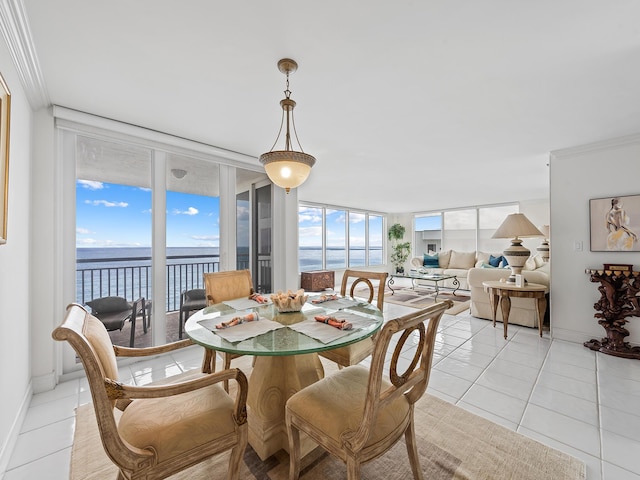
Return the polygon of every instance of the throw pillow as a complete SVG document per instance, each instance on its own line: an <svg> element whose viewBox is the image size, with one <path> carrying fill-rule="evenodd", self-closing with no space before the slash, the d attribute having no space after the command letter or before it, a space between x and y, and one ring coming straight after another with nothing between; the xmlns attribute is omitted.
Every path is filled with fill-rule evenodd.
<svg viewBox="0 0 640 480"><path fill-rule="evenodd" d="M454 269L469 269L474 267L475 261L475 251L470 252L466 252L452 251L450 260L447 268Z"/></svg>
<svg viewBox="0 0 640 480"><path fill-rule="evenodd" d="M435 255L424 254L423 261L423 266L429 268L438 268L439 266L439 260L437 252Z"/></svg>
<svg viewBox="0 0 640 480"><path fill-rule="evenodd" d="M490 255L488 261L489 264L493 267L498 267L503 259L504 258L503 256L495 257L492 255Z"/></svg>
<svg viewBox="0 0 640 480"><path fill-rule="evenodd" d="M545 263L541 255L538 254L533 257L535 262L536 268L536 269L542 267Z"/></svg>
<svg viewBox="0 0 640 480"><path fill-rule="evenodd" d="M440 251L439 254L439 268L448 268L450 261L451 254L451 250L448 250L444 251Z"/></svg>
<svg viewBox="0 0 640 480"><path fill-rule="evenodd" d="M489 262L489 260L490 254L484 252L478 251L476 255L476 260L475 267L478 268L482 268L482 264L490 263Z"/></svg>
<svg viewBox="0 0 640 480"><path fill-rule="evenodd" d="M489 268L493 269L498 268L490 264L483 263L481 266L481 268Z"/></svg>
<svg viewBox="0 0 640 480"><path fill-rule="evenodd" d="M523 270L529 271L534 270L536 269L536 265L535 261L533 257L529 257L525 263Z"/></svg>
<svg viewBox="0 0 640 480"><path fill-rule="evenodd" d="M118 312L130 309L133 307L124 298L115 296L106 297L95 299L86 303L90 306L94 314L107 313L114 312Z"/></svg>
<svg viewBox="0 0 640 480"><path fill-rule="evenodd" d="M507 260L504 256L499 257L501 258L500 266L503 268L510 268L509 264Z"/></svg>

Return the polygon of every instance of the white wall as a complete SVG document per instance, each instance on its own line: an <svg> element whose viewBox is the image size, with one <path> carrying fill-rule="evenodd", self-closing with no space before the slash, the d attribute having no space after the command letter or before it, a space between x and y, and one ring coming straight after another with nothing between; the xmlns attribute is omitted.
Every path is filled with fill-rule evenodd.
<svg viewBox="0 0 640 480"><path fill-rule="evenodd" d="M588 268L601 268L604 263L616 263L633 264L635 270L640 270L640 252L590 252L589 199L623 195L640 194L640 134L604 142L552 152L550 161L551 185L550 193L551 215L550 231L551 269L551 325L553 337L582 343L593 338L600 339L605 336L605 331L594 318L594 303L601 299L597 284L591 282L584 270ZM630 332L629 343L640 344L640 318L630 318L627 327ZM576 251L575 243L581 241L582 251Z"/></svg>
<svg viewBox="0 0 640 480"><path fill-rule="evenodd" d="M0 41L0 60L1 72L11 92L9 183L7 243L0 246L0 338L0 374L2 389L2 407L0 411L0 472L4 472L15 439L22 422L22 417L30 399L31 383L30 311L35 301L29 282L30 260L30 181L31 131L32 113L5 43Z"/></svg>

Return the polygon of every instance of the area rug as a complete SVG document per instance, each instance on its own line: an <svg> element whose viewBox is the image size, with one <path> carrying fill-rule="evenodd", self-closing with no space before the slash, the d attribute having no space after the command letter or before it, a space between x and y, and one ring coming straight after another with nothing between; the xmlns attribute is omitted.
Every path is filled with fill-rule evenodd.
<svg viewBox="0 0 640 480"><path fill-rule="evenodd" d="M586 474L583 462L426 393L416 405L415 418L418 450L425 479L436 480L516 479L521 480L584 479ZM76 410L76 426L71 458L70 480L92 480L117 479L117 469L104 453L98 432L92 404L84 404ZM413 478L403 439L386 454L362 467L361 476L363 480L401 480ZM288 455L282 451L263 462L248 445L239 478L251 480L288 480ZM301 480L347 479L346 469L343 463L318 448L313 460L301 472ZM228 463L228 453L223 453L170 478L176 480L226 478Z"/></svg>

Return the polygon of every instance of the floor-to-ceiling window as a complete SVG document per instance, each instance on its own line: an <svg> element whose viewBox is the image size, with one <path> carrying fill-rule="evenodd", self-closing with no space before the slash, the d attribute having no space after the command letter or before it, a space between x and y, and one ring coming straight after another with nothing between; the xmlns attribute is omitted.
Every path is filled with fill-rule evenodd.
<svg viewBox="0 0 640 480"><path fill-rule="evenodd" d="M414 215L414 254L435 253L444 250L499 252L504 248L504 240L490 238L508 214L519 212L518 204L502 204L432 212L422 213Z"/></svg>
<svg viewBox="0 0 640 480"><path fill-rule="evenodd" d="M75 301L85 304L92 299L107 296L120 296L130 302L142 296L153 309L151 329L145 335L143 346L174 341L169 324L177 314L180 292L202 286L202 272L261 265L263 273L259 281L270 287L271 266L270 249L272 242L270 184L263 170L247 159L247 168L240 165L242 155L91 116L56 108L62 115L56 118L61 148L62 173L65 184L75 183L74 191L60 190L64 214L63 241L65 245L75 244L74 254L64 247L64 268L75 271L75 285L62 287L63 303ZM255 246L241 231L243 226L234 198L242 193L249 203L246 210L260 213L259 228L244 230L255 234L265 260L259 263L257 249L253 262L247 259L248 251ZM75 356L65 350L63 368L73 368ZM221 251L223 235L226 254ZM260 203L259 207L250 207L251 202ZM122 330L131 329L127 322ZM224 165L225 177L220 174ZM252 197L252 190L260 193Z"/></svg>
<svg viewBox="0 0 640 480"><path fill-rule="evenodd" d="M152 235L151 150L79 135L75 144L76 189L75 194L76 230L76 278L75 301L83 305L100 298L119 297L129 302L142 298L150 299L152 295L150 268ZM114 343L126 346L130 345L129 334L113 336Z"/></svg>
<svg viewBox="0 0 640 480"><path fill-rule="evenodd" d="M358 211L329 206L319 206L301 203L299 207L299 271L308 271L324 269L342 269L348 267L383 266L385 257L384 250L384 216L374 212Z"/></svg>

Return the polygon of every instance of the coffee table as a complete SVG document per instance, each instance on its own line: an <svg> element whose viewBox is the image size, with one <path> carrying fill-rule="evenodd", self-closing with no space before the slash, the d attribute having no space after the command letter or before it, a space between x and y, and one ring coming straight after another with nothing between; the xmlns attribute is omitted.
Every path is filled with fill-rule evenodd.
<svg viewBox="0 0 640 480"><path fill-rule="evenodd" d="M439 294L440 288L449 288L447 287L441 287L440 282L451 279L454 286L453 291L453 296L460 286L460 283L455 275L443 274L423 274L413 270L410 274L390 274L388 282L388 286L391 291L392 296L395 292L392 286L395 283L393 278L404 278L411 279L412 287L415 291L416 286L420 286L415 283L416 280L426 280L434 283L435 295L435 302Z"/></svg>

